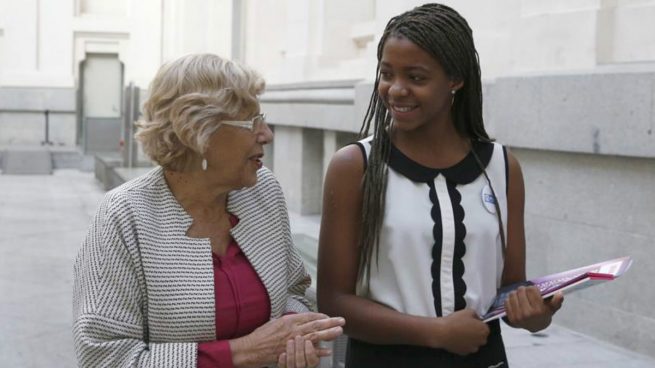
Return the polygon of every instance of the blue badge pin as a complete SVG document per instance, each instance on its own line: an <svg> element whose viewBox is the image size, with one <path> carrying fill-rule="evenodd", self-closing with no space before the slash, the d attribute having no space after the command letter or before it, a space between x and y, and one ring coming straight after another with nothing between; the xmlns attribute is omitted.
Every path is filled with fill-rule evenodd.
<svg viewBox="0 0 655 368"><path fill-rule="evenodd" d="M481 196L482 202L484 206L488 212L494 214L496 213L496 209L495 204L496 200L493 194L489 185L485 185L482 190L481 192Z"/></svg>

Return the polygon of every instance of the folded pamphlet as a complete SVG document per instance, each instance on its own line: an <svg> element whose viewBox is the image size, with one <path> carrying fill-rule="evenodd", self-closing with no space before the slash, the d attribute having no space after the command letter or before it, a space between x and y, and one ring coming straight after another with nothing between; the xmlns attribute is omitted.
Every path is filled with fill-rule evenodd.
<svg viewBox="0 0 655 368"><path fill-rule="evenodd" d="M529 286L533 285L537 286L540 291L543 298L549 297L559 291L567 293L586 288L604 282L613 280L619 277L631 267L632 261L632 257L623 257L546 276L540 277L527 281L506 286L498 290L498 292L488 312L481 318L485 323L502 317L506 315L504 304L510 292L521 286Z"/></svg>

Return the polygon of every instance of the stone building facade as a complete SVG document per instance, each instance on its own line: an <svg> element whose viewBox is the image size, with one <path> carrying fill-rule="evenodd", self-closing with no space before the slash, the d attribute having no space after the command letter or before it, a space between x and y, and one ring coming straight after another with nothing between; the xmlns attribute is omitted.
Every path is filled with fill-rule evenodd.
<svg viewBox="0 0 655 368"><path fill-rule="evenodd" d="M569 296L555 322L650 356L655 356L655 292L648 281L655 266L655 32L655 0L462 0L446 2L465 15L473 29L483 71L485 120L490 134L511 148L522 164L526 188L526 232L528 247L528 276L537 276L624 255L635 257L634 266L623 279ZM144 90L162 62L188 52L212 52L244 61L263 73L269 83L261 105L275 131L275 141L267 150L267 163L280 179L291 211L305 215L319 214L323 172L333 152L355 139L371 93L377 42L389 18L424 1L396 0L37 0L0 0L0 146L37 145L44 139L44 113L50 111L49 139L59 146L81 149L94 118L113 119L122 116L122 89L131 81Z"/></svg>

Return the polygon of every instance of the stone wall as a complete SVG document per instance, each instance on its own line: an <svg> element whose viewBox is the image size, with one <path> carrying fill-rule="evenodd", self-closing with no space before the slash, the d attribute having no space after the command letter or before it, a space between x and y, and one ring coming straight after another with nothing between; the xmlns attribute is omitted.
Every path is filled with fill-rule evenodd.
<svg viewBox="0 0 655 368"><path fill-rule="evenodd" d="M11 145L38 145L45 140L46 123L45 110L49 111L49 120L48 140L58 146L74 147L76 142L76 131L75 92L73 88L0 87L0 146Z"/></svg>

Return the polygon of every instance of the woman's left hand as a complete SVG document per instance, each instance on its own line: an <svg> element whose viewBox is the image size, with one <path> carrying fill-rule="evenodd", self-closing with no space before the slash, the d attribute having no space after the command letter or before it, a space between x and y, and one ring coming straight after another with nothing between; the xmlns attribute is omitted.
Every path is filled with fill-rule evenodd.
<svg viewBox="0 0 655 368"><path fill-rule="evenodd" d="M320 357L331 355L330 351L326 349L316 349L311 341L301 336L296 336L295 338L287 341L286 350L287 351L279 355L278 362L278 368L296 368L317 367L320 361Z"/></svg>
<svg viewBox="0 0 655 368"><path fill-rule="evenodd" d="M505 302L505 307L510 325L526 329L533 333L541 330L549 326L555 312L561 308L563 301L563 294L557 293L551 297L544 300L536 286L529 287L520 287L511 293Z"/></svg>

